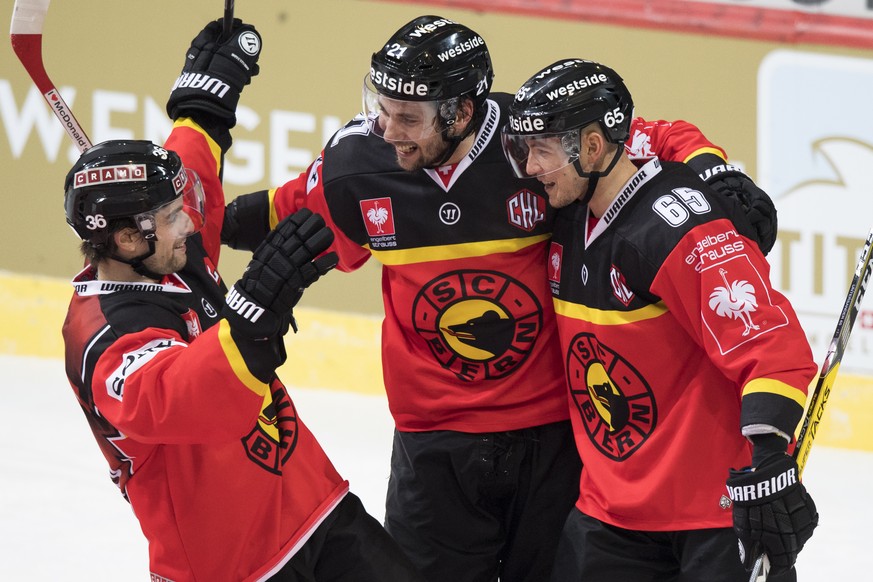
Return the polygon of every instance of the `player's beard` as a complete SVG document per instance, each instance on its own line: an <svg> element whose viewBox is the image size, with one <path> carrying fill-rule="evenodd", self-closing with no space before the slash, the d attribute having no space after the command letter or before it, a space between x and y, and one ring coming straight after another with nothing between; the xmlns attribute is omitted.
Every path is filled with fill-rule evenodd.
<svg viewBox="0 0 873 582"><path fill-rule="evenodd" d="M413 172L426 168L433 168L444 162L447 150L451 146L444 138L442 134L437 134L422 142L399 142L394 144L397 163L404 171ZM408 155L404 155L399 148L405 148L411 145L415 147Z"/></svg>

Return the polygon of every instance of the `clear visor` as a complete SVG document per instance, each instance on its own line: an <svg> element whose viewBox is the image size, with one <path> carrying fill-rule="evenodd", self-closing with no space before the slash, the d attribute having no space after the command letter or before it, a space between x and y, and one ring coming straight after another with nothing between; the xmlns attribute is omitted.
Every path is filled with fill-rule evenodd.
<svg viewBox="0 0 873 582"><path fill-rule="evenodd" d="M537 177L557 171L569 165L578 159L579 141L579 130L575 129L561 133L548 133L529 135L524 135L508 133L505 127L501 135L503 151L516 176L522 178L530 178Z"/></svg>
<svg viewBox="0 0 873 582"><path fill-rule="evenodd" d="M370 124L372 133L388 141L417 141L445 131L449 125L440 122L438 118L441 107L445 109L447 105L451 106L454 100L442 101L412 101L395 99L381 94L373 84L369 74L365 76L363 87L363 110ZM446 111L444 116L454 120L454 111Z"/></svg>
<svg viewBox="0 0 873 582"><path fill-rule="evenodd" d="M151 211L136 215L135 220L139 229L146 239L156 238L159 232L162 237L166 233L172 238L182 238L190 236L200 231L206 222L205 205L205 196L201 181L195 171L184 168L175 179L174 184L176 191L182 191L175 199Z"/></svg>

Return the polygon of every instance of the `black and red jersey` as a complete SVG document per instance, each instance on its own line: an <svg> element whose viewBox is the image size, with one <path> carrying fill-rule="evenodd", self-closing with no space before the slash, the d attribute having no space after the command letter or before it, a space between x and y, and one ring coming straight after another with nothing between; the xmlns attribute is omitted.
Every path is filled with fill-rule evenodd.
<svg viewBox="0 0 873 582"><path fill-rule="evenodd" d="M155 284L100 280L89 266L73 280L75 291L64 326L67 375L109 466L112 477L130 503L148 541L152 579L180 581L262 580L286 563L349 489L299 416L284 386L277 379L267 385L251 374L221 312L226 289L216 269L224 204L218 170L223 152L204 130L189 120L179 120L165 146L179 154L185 166L199 173L207 197L206 226L187 240L187 266Z"/></svg>
<svg viewBox="0 0 873 582"><path fill-rule="evenodd" d="M567 419L566 395L545 262L554 214L538 181L515 179L502 151L499 134L512 96L497 93L487 101L484 121L467 156L452 167L406 172L397 165L393 147L371 132L367 120L361 115L335 134L308 171L270 193L271 225L304 205L322 214L335 231L340 270L355 270L371 257L382 263L382 286L385 314L382 330L382 361L388 402L398 429L405 431L452 430L475 433L518 429ZM721 152L688 123L660 124L635 120L639 156L667 148L670 155L683 161L698 151Z"/></svg>
<svg viewBox="0 0 873 582"><path fill-rule="evenodd" d="M686 165L652 159L642 164L600 219L592 219L587 207L575 203L558 212L549 253L549 273L562 349L562 365L569 382L571 418L583 464L577 509L600 520L627 529L656 531L730 527L732 516L724 485L729 469L750 465L750 446L740 427L767 427L792 436L804 409L807 387L816 370L806 338L787 299L771 286L769 268L738 205L708 188Z"/></svg>

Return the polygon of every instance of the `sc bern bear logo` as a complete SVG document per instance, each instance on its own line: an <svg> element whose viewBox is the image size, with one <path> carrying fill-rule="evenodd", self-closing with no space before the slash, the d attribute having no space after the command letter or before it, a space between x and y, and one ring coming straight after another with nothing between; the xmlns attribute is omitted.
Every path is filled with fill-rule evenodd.
<svg viewBox="0 0 873 582"><path fill-rule="evenodd" d="M422 288L413 303L413 314L416 330L427 342L433 355L443 367L450 370L463 382L499 378L509 374L527 358L542 327L542 308L535 295L521 283L500 273L491 271L459 270L435 278Z"/></svg>

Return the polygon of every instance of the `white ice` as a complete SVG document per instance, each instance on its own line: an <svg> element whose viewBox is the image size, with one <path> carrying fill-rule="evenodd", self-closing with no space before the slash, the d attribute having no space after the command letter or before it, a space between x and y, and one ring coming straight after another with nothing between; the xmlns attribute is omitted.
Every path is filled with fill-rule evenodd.
<svg viewBox="0 0 873 582"><path fill-rule="evenodd" d="M108 470L66 380L62 361L0 355L0 377L3 381L0 414L0 457L3 469L0 478L0 581L148 581L147 547L134 516L108 477ZM800 582L870 580L873 558L866 533L873 519L868 489L873 481L873 453L819 447L814 448L804 478L819 508L822 522L800 557L798 564ZM389 470L392 424L384 397L290 388L299 412L372 515L381 521Z"/></svg>

